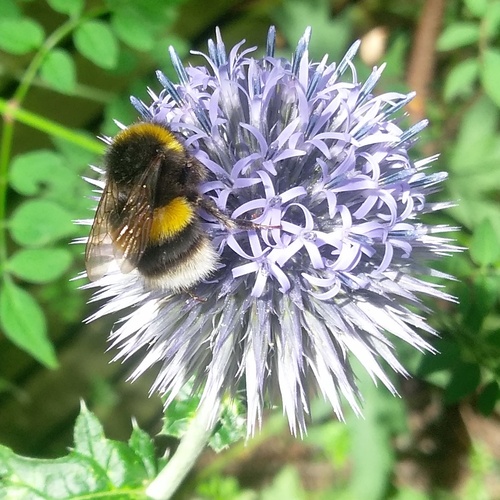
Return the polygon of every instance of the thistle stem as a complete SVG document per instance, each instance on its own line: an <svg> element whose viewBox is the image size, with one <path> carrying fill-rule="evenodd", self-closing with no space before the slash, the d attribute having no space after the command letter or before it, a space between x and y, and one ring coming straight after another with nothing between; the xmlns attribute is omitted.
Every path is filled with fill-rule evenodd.
<svg viewBox="0 0 500 500"><path fill-rule="evenodd" d="M197 411L196 415L191 422L175 453L164 468L146 489L146 493L149 498L156 500L166 500L170 499L186 476L194 465L198 457L203 450L213 430L213 425L218 419L214 417L214 402L208 398L202 402ZM215 403L219 405L217 409L217 414L220 412L220 403Z"/></svg>

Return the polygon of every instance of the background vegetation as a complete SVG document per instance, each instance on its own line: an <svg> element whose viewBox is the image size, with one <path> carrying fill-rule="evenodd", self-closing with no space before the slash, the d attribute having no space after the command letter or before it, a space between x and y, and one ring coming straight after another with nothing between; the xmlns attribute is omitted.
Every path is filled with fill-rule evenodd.
<svg viewBox="0 0 500 500"><path fill-rule="evenodd" d="M80 323L95 307L73 279L83 267L82 246L67 244L87 231L72 224L72 220L91 217L90 189L80 176L91 175L88 164L99 164L102 146L94 137L101 133L112 135L117 131L113 118L127 125L138 118L128 99L132 94L148 102L146 88L161 89L153 74L158 68L175 79L166 49L171 44L186 62L201 63L189 50L206 50L206 42L220 26L227 48L246 37L248 46L263 47L269 24L277 25L279 48L287 57L308 24L312 27L311 57L319 61L326 52L337 61L354 39L364 40L356 64L361 80L373 65L388 64L377 91L418 90L418 96L408 108L410 122L428 116L432 122L413 152L421 157L440 152L441 157L434 168L448 171L450 178L440 198L458 200L459 206L433 221L462 227L456 238L468 251L443 261L440 268L457 276L458 282L446 285L460 304L431 304L436 311L429 320L442 336L433 343L441 354L422 356L401 344L398 353L415 378L396 381L403 398L397 400L359 375L365 399L365 420L348 416L346 425L333 419L330 408L318 400L308 436L302 441L291 438L277 410L267 419L261 436L220 454L205 453L178 498L241 499L351 499L500 498L500 414L498 409L500 366L500 203L500 0L133 0L1 0L0 5L0 112L3 116L0 147L0 327L0 443L0 494L21 495L9 482L14 472L40 478L40 497L32 490L32 498L59 498L44 479L56 462L28 462L15 454L47 459L66 455L69 445L83 457L88 452L87 433L92 431L107 452L118 453L125 463L143 464L115 478L104 478L95 491L120 492L120 498L138 498L142 480L154 475L156 464L152 442L131 420L153 437L162 429L160 400L146 395L154 374L131 385L124 381L134 365L133 358L124 365L108 364L114 353L106 353L106 337L111 325L103 321L88 326ZM161 434L154 442L158 454L175 441ZM130 441L127 450L105 437L94 414L102 421L107 438ZM84 409L73 432L82 397L93 414ZM168 422L163 434L177 435ZM89 455L88 464L104 459Z"/></svg>

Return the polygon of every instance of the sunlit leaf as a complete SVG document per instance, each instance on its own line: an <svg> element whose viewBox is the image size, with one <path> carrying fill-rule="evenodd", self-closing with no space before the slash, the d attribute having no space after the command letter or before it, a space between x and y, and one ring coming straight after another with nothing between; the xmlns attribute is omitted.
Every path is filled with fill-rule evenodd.
<svg viewBox="0 0 500 500"><path fill-rule="evenodd" d="M488 0L464 0L464 2L467 7L472 14L477 17L482 17L486 11L488 3Z"/></svg>
<svg viewBox="0 0 500 500"><path fill-rule="evenodd" d="M98 66L105 69L111 69L117 66L119 48L118 43L112 31L107 24L101 21L91 20L81 24L75 31L74 36L75 46L80 53Z"/></svg>
<svg viewBox="0 0 500 500"><path fill-rule="evenodd" d="M47 4L48 3L52 9L63 14L66 14L73 17L81 13L84 5L84 0L47 0Z"/></svg>
<svg viewBox="0 0 500 500"><path fill-rule="evenodd" d="M462 61L453 67L448 75L447 75L444 88L444 97L448 102L458 97L465 97L470 96L474 89L474 85L478 78L479 74L479 63L477 59L473 58Z"/></svg>
<svg viewBox="0 0 500 500"><path fill-rule="evenodd" d="M31 295L8 279L3 280L0 290L0 326L7 337L15 344L48 367L55 368L58 364L52 344L48 338L45 318L42 309Z"/></svg>
<svg viewBox="0 0 500 500"><path fill-rule="evenodd" d="M46 499L90 498L131 500L145 497L144 490L147 480L152 479L144 463L146 458L149 463L155 463L152 446L129 447L124 443L107 439L104 435L102 426L93 414L83 407L75 425L75 447L67 456L55 459L33 459L15 455L13 451L5 447L0 447L0 472L2 476L2 491L7 498ZM142 435L140 441L146 440ZM140 447L140 453L135 452Z"/></svg>
<svg viewBox="0 0 500 500"><path fill-rule="evenodd" d="M9 223L10 232L13 238L18 244L29 247L37 247L49 244L64 238L68 238L76 233L75 225L72 222L72 217L70 213L58 204L49 200L40 199L25 201L15 210Z"/></svg>
<svg viewBox="0 0 500 500"><path fill-rule="evenodd" d="M71 252L65 248L40 248L36 249L22 249L18 251L6 262L6 269L19 278L32 283L47 283L56 279L63 275L70 266L73 259Z"/></svg>
<svg viewBox="0 0 500 500"><path fill-rule="evenodd" d="M41 77L55 90L65 93L71 93L74 91L76 83L76 69L72 57L64 50L56 48L49 52L44 60L41 69Z"/></svg>
<svg viewBox="0 0 500 500"><path fill-rule="evenodd" d="M445 51L455 49L473 44L479 41L480 27L478 23L470 22L456 22L446 27L440 36L437 42L437 48L441 51Z"/></svg>
<svg viewBox="0 0 500 500"><path fill-rule="evenodd" d="M483 54L482 59L482 70L481 72L482 82L486 92L490 98L494 101L496 105L500 107L500 87L499 83L500 79L500 51L495 49L486 49Z"/></svg>
<svg viewBox="0 0 500 500"><path fill-rule="evenodd" d="M30 19L24 18L0 18L0 49L13 54L25 54L37 48L42 44L44 37L44 32L41 26L36 22Z"/></svg>

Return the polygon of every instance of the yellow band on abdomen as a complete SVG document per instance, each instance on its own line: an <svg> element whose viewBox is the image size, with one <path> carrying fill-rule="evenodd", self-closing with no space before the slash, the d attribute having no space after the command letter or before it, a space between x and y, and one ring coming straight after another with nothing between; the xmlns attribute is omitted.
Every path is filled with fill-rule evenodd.
<svg viewBox="0 0 500 500"><path fill-rule="evenodd" d="M194 212L188 200L184 197L176 197L165 206L155 209L150 234L150 242L157 243L173 237L180 233L192 220L194 216Z"/></svg>

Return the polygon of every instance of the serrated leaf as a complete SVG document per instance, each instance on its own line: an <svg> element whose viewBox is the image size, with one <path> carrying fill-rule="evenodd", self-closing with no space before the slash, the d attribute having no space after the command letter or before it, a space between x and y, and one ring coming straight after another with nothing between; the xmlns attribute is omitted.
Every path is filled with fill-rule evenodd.
<svg viewBox="0 0 500 500"><path fill-rule="evenodd" d="M488 3L488 0L463 0L466 5L468 9L474 16L479 17L483 17L483 16L486 11Z"/></svg>
<svg viewBox="0 0 500 500"><path fill-rule="evenodd" d="M111 26L119 38L126 44L135 49L142 51L148 51L152 49L155 40L154 35L150 29L146 29L147 23L134 9L119 9L113 16L111 22Z"/></svg>
<svg viewBox="0 0 500 500"><path fill-rule="evenodd" d="M239 402L227 398L222 403L220 417L215 429L210 438L208 444L211 448L218 452L241 439L246 435L246 429L245 420L242 416L244 413ZM160 434L173 437L180 439L188 431L190 423L196 415L200 399L197 395L193 396L187 386L179 394L165 410L163 424Z"/></svg>
<svg viewBox="0 0 500 500"><path fill-rule="evenodd" d="M0 445L0 465L2 472L2 491L6 496L5 498L33 500L50 499L54 500L73 498L96 491L106 490L107 484L107 476L94 468L89 460L72 453L65 458L52 460L34 459L15 455L13 451Z"/></svg>
<svg viewBox="0 0 500 500"><path fill-rule="evenodd" d="M82 405L81 412L75 425L74 437L75 441L75 452L92 459L106 474L114 487L120 487L124 485L133 486L137 486L141 484L144 479L145 469L142 460L140 460L134 450L122 442L106 439L101 424L95 416Z"/></svg>
<svg viewBox="0 0 500 500"><path fill-rule="evenodd" d="M16 285L9 279L4 279L0 289L0 325L6 336L14 343L49 368L56 368L58 364L53 347L47 335L46 322L42 309L31 295Z"/></svg>
<svg viewBox="0 0 500 500"><path fill-rule="evenodd" d="M77 417L74 428L73 436L75 445L74 450L84 455L88 456L92 455L95 443L99 443L105 440L104 429L96 416L91 413L83 402L82 402L79 416Z"/></svg>
<svg viewBox="0 0 500 500"><path fill-rule="evenodd" d="M44 37L44 32L41 26L36 22L30 19L24 18L0 18L0 49L10 53L18 55L25 54L37 48L43 43Z"/></svg>
<svg viewBox="0 0 500 500"><path fill-rule="evenodd" d="M2 492L7 498L40 499L49 499L53 500L70 498L135 499L145 497L144 486L151 477L143 466L140 456L124 443L106 439L102 431L102 427L95 417L83 406L77 425L86 437L81 435L77 438L86 440L86 445L72 451L65 457L54 459L34 459L18 456L6 447L0 447L0 474L2 478Z"/></svg>
<svg viewBox="0 0 500 500"><path fill-rule="evenodd" d="M17 277L28 282L41 284L53 281L63 275L69 268L73 259L71 252L67 249L59 248L42 248L40 249L22 249L16 252L6 263L6 269Z"/></svg>
<svg viewBox="0 0 500 500"><path fill-rule="evenodd" d="M454 67L452 69L446 78L443 95L446 101L450 101L458 97L466 97L472 94L474 89L474 85L478 78L479 74L479 64L476 58L462 61Z"/></svg>
<svg viewBox="0 0 500 500"><path fill-rule="evenodd" d="M437 49L441 51L445 51L467 46L478 42L480 34L480 28L478 23L470 22L456 22L445 28L445 29L438 39L437 44Z"/></svg>
<svg viewBox="0 0 500 500"><path fill-rule="evenodd" d="M49 84L54 89L61 92L70 94L74 91L76 84L76 69L72 58L65 50L56 48L47 54L40 69L41 78Z"/></svg>
<svg viewBox="0 0 500 500"><path fill-rule="evenodd" d="M482 388L477 400L477 406L481 413L486 416L491 415L495 407L500 395L500 389L497 381L493 380Z"/></svg>
<svg viewBox="0 0 500 500"><path fill-rule="evenodd" d="M92 20L81 24L75 31L74 36L75 45L78 51L85 57L101 68L108 69L112 69L116 67L118 60L119 47L116 39L113 33L107 24L101 21Z"/></svg>
<svg viewBox="0 0 500 500"><path fill-rule="evenodd" d="M486 49L483 53L482 60L481 77L484 88L488 96L494 101L496 105L500 107L500 87L499 83L500 79L500 51L492 49Z"/></svg>
<svg viewBox="0 0 500 500"><path fill-rule="evenodd" d="M147 433L139 428L136 422L134 420L132 433L128 443L130 447L136 454L140 458L149 477L155 477L157 472L157 467L155 455L155 450L153 441Z"/></svg>
<svg viewBox="0 0 500 500"><path fill-rule="evenodd" d="M71 17L79 15L81 13L84 6L84 0L47 0L47 2L53 10L60 13L69 15Z"/></svg>
<svg viewBox="0 0 500 500"><path fill-rule="evenodd" d="M481 378L479 365L475 364L462 362L454 368L451 378L445 389L443 397L445 402L448 404L452 404L456 403L466 396L475 391L479 384Z"/></svg>
<svg viewBox="0 0 500 500"><path fill-rule="evenodd" d="M246 419L243 417L244 411L239 402L226 398L222 404L222 409L218 424L208 442L208 445L217 453L227 448L231 445L242 439L246 436Z"/></svg>
<svg viewBox="0 0 500 500"><path fill-rule="evenodd" d="M493 226L489 219L484 219L475 229L470 244L470 254L473 261L480 266L486 266L494 264L500 257L500 242L499 242Z"/></svg>
<svg viewBox="0 0 500 500"><path fill-rule="evenodd" d="M181 391L178 396L166 409L164 415L162 428L160 434L174 437L179 439L183 436L187 429L189 424L194 417L199 403L199 398L191 396L187 391Z"/></svg>
<svg viewBox="0 0 500 500"><path fill-rule="evenodd" d="M12 237L19 245L30 247L37 247L49 244L57 241L62 238L66 238L75 234L75 227L71 220L72 216L69 212L56 203L48 200L41 199L37 200L28 200L21 204L14 212L8 226Z"/></svg>

